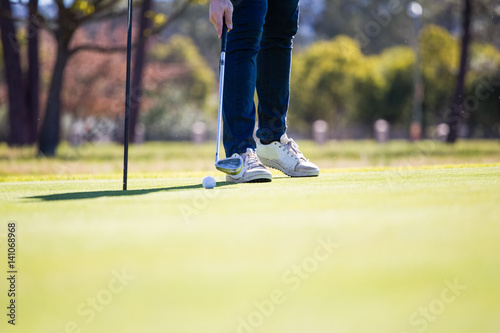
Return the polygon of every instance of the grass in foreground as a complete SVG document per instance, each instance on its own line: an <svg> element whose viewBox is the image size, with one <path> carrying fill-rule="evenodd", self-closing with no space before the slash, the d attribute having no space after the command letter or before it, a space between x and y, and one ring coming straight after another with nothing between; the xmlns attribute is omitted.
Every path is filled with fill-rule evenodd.
<svg viewBox="0 0 500 333"><path fill-rule="evenodd" d="M307 332L416 332L497 333L500 326L498 315L500 304L498 254L500 250L499 236L500 166L458 166L453 168L415 169L378 169L337 173L323 172L319 178L295 179L277 176L271 184L227 185L219 176L216 190L204 190L200 184L204 174L152 179L131 179L129 192L120 192L120 179L0 183L0 253L6 253L6 223L15 220L18 227L19 290L18 326L11 331L45 333L64 332L69 327L75 327L83 332L270 332L274 333ZM0 304L6 304L6 279L0 281ZM4 315L0 324L1 332L9 328ZM5 272L6 259L0 261L0 271Z"/></svg>

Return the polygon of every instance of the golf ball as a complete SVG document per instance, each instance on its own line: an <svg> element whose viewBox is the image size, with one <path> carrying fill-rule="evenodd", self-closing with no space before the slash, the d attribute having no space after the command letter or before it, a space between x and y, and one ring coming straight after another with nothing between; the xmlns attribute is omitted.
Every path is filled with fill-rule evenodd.
<svg viewBox="0 0 500 333"><path fill-rule="evenodd" d="M216 181L213 177L209 176L208 176L203 179L202 184L205 189L213 189L216 185Z"/></svg>

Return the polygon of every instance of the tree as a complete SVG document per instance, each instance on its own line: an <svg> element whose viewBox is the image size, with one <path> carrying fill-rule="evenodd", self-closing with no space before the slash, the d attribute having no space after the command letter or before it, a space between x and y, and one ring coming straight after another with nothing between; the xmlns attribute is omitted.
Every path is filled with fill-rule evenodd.
<svg viewBox="0 0 500 333"><path fill-rule="evenodd" d="M375 54L381 52L384 48L397 45L405 45L411 37L411 21L406 14L405 1L369 0L323 0L325 7L321 14L315 21L314 28L319 39L330 39L340 34L348 36L355 39L359 44L362 50L370 54Z"/></svg>
<svg viewBox="0 0 500 333"><path fill-rule="evenodd" d="M210 68L192 40L187 37L176 35L164 43L156 43L151 49L148 66L145 72L145 82L144 87L157 86L155 90L146 90L145 95L149 98L151 106L148 113L144 114L141 119L146 127L147 138L151 140L189 140L191 135L191 126L196 121L206 121L212 116L216 116L216 107L212 111L207 105L207 98L212 91L215 83L214 73ZM155 79L154 75L163 76Z"/></svg>
<svg viewBox="0 0 500 333"><path fill-rule="evenodd" d="M470 59L468 73L465 85L465 99L463 105L463 112L461 115L468 128L468 137L497 137L500 126L500 52L494 45L483 43L473 42L470 48Z"/></svg>
<svg viewBox="0 0 500 333"><path fill-rule="evenodd" d="M28 39L28 70L26 82L27 81L26 102L29 132L29 143L32 144L36 143L38 131L39 109L39 93L40 79L39 56L39 30L38 26L40 18L38 15L38 0L29 0L29 16Z"/></svg>
<svg viewBox="0 0 500 333"><path fill-rule="evenodd" d="M81 27L90 22L100 21L111 18L124 16L126 12L120 9L120 0L75 0L68 8L63 0L56 0L58 9L58 16L54 22L49 22L45 27L51 30L57 42L57 48L56 59L50 85L43 124L39 136L39 154L45 156L54 156L60 138L61 93L65 69L70 57L81 51L91 51L107 53L120 52L125 50L127 46L121 45L112 47L93 44L84 44L72 47L71 43L76 31ZM173 9L167 20L164 14L163 19L158 22L151 31L151 35L157 34L181 16L195 0L181 0L172 4Z"/></svg>
<svg viewBox="0 0 500 333"><path fill-rule="evenodd" d="M467 67L469 51L469 47L471 40L471 28L472 6L471 0L464 0L463 17L463 30L461 46L461 51L460 64L455 93L451 110L451 114L447 117L446 122L448 123L450 130L447 139L447 143L453 143L457 141L459 127L461 123L461 113L463 112L464 92L465 78L467 71Z"/></svg>
<svg viewBox="0 0 500 333"><path fill-rule="evenodd" d="M124 53L78 52L71 57L68 63L65 76L64 87L61 93L61 109L75 118L85 118L91 116L99 116L113 118L117 118L123 111L125 96L125 68L124 64L125 58ZM126 35L126 26L110 21L92 25L92 29L81 29L74 34L73 41L74 45L81 45L89 43L94 43L98 45L114 45ZM50 75L56 46L52 38L46 33L42 33L42 40L45 50L42 65L44 76Z"/></svg>
<svg viewBox="0 0 500 333"><path fill-rule="evenodd" d="M8 90L10 131L8 139L9 145L23 145L29 143L28 117L24 94L24 87L22 79L21 63L19 53L19 45L13 20L11 19L12 13L9 0L0 0L0 26L4 60L6 80Z"/></svg>
<svg viewBox="0 0 500 333"><path fill-rule="evenodd" d="M351 38L344 36L338 36L330 41L323 41L315 43L306 51L294 57L291 81L291 115L302 118L303 123L309 124L318 119L323 119L336 126L342 126L348 106L352 101L352 78L357 68L364 59L358 44Z"/></svg>
<svg viewBox="0 0 500 333"><path fill-rule="evenodd" d="M100 15L107 16L111 16L112 10L117 4L119 0L95 0L91 3L84 0L76 0L68 8L62 0L57 0L58 14L55 23L55 28L51 29L57 42L57 47L56 58L45 109L45 115L40 132L38 145L39 149L39 154L46 156L54 156L60 137L61 94L64 72L69 59L73 55L80 49L70 49L70 44L77 29L86 22Z"/></svg>
<svg viewBox="0 0 500 333"><path fill-rule="evenodd" d="M156 43L153 47L150 55L151 61L156 68L158 64L168 65L175 68L177 73L171 73L167 75L175 77L175 90L180 91L182 96L187 100L199 107L203 107L206 100L213 87L214 81L214 74L199 51L197 45L188 37L178 35L174 35L165 43Z"/></svg>
<svg viewBox="0 0 500 333"><path fill-rule="evenodd" d="M474 10L473 23L470 28L475 40L479 41L492 43L498 45L500 44L500 3L496 0L476 0L473 2ZM460 31L463 27L463 15L464 5L463 0L442 0L438 1L432 0L419 0L424 9L424 18L427 23L438 25L452 32Z"/></svg>
<svg viewBox="0 0 500 333"><path fill-rule="evenodd" d="M423 108L429 124L434 120L441 118L445 111L449 106L449 102L453 96L453 91L456 74L458 70L459 54L459 47L457 41L444 29L438 26L432 25L427 25L421 32L420 39L422 62L422 76L424 88L424 93Z"/></svg>
<svg viewBox="0 0 500 333"><path fill-rule="evenodd" d="M403 124L408 128L411 118L412 84L412 69L415 63L415 56L411 48L406 46L388 48L379 55L374 55L367 57L365 61L361 62L353 77L353 109L349 115L351 122L360 122L367 127L372 125L377 119L383 119L394 125L399 124Z"/></svg>

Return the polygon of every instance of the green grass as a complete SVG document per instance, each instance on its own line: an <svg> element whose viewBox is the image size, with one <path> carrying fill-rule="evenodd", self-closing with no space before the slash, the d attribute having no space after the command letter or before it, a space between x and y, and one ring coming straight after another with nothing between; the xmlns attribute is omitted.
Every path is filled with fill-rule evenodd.
<svg viewBox="0 0 500 333"><path fill-rule="evenodd" d="M319 178L293 179L277 175L272 183L229 185L220 176L215 190L204 190L200 184L204 175L217 173L203 171L185 172L182 167L157 173L149 168L145 173L135 172L128 192L119 191L121 184L118 170L111 170L107 177L97 173L40 174L24 178L20 173L5 173L0 188L0 271L5 275L7 222L16 220L18 227L18 255L19 273L18 324L14 330L7 327L4 313L0 325L0 332L64 333L66 325L75 325L83 332L180 332L207 333L236 332L241 319L254 320L256 325L238 332L300 333L305 332L408 332L497 333L500 326L498 311L500 307L499 266L500 168L497 152L490 151L496 143L487 143L474 151L473 144L451 156L437 152L440 161L466 161L470 164L487 157L492 164L421 167L400 157L391 157L391 167L376 167L379 163L348 169L322 172ZM110 293L121 285L113 283L113 272L123 270L134 276L120 292ZM99 296L103 304L92 318L86 302ZM5 310L7 282L3 277L0 281L0 305ZM339 245L330 253L316 251L320 243L330 241ZM401 148L396 143L383 148L408 157L408 146ZM279 304L260 312L254 302L268 305L279 293ZM454 294L444 290L456 281L467 288ZM41 161L21 158L13 163L32 167ZM331 148L309 152L316 156L341 151ZM432 307L428 320L417 312ZM296 274L292 270L304 265L308 270ZM115 163L119 156L118 152L111 159L100 164ZM148 154L135 147L132 156ZM148 163L155 163L154 148L146 146L153 155ZM94 158L106 161L107 153ZM376 153L378 146L367 146Z"/></svg>
<svg viewBox="0 0 500 333"><path fill-rule="evenodd" d="M371 141L355 141L329 142L321 147L307 140L299 142L302 151L323 169L386 167L409 167L433 165L489 163L500 163L500 141L479 140L461 141L453 145L428 140L415 143L404 141L393 141L381 145ZM35 147L16 149L10 149L4 144L0 144L0 182L5 181L72 179L98 179L119 178L123 165L123 148L118 145L89 144L79 147L72 147L66 144L60 145L57 158L35 158L36 152ZM177 176L192 176L194 171L206 171L213 170L213 163L215 143L211 142L195 146L186 142L168 143L150 143L130 147L130 176L143 178Z"/></svg>

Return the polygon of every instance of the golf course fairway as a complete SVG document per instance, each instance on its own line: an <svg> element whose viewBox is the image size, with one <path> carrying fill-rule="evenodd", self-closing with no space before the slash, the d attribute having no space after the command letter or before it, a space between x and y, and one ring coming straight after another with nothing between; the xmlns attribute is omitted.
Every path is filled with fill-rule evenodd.
<svg viewBox="0 0 500 333"><path fill-rule="evenodd" d="M224 176L213 171L218 186L212 190L204 190L200 182L206 174L184 176L129 179L129 192L121 191L121 179L42 180L0 183L0 284L1 332L52 333L80 332L265 333L368 333L411 333L415 332L498 333L500 329L500 164L463 165L405 168L377 167L351 171L323 170L318 178L291 179L276 172L272 183L231 185L224 182ZM7 260L9 222L16 225L16 326L8 324L9 288Z"/></svg>

